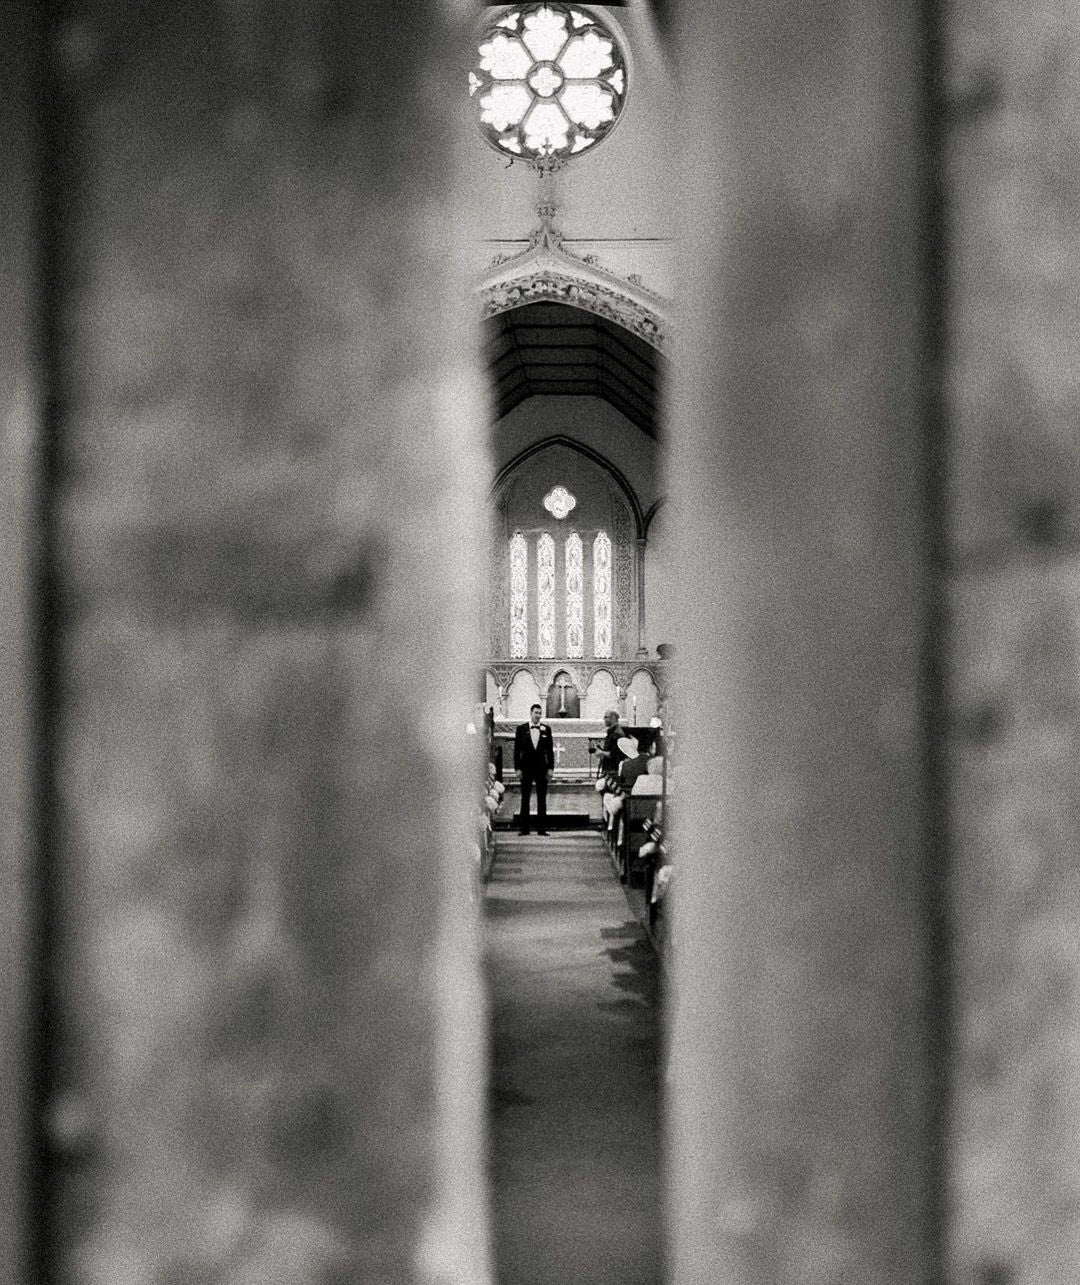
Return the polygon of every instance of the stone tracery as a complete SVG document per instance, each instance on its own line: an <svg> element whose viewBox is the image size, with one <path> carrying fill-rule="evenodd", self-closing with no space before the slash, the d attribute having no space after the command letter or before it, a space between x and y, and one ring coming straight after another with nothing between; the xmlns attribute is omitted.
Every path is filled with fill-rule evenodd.
<svg viewBox="0 0 1080 1285"><path fill-rule="evenodd" d="M628 89L625 57L611 28L597 16L555 0L518 4L487 26L478 47L478 59L468 78L469 93L478 108L478 124L485 139L500 152L547 167L589 150L608 135L622 112Z"/></svg>

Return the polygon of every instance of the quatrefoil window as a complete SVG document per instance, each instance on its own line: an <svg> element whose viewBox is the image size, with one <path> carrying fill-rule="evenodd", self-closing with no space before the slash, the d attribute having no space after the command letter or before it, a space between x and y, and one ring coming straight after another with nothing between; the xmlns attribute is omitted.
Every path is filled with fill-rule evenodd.
<svg viewBox="0 0 1080 1285"><path fill-rule="evenodd" d="M564 519L577 504L577 499L565 487L558 485L544 497L543 504L545 509L551 513L558 520Z"/></svg>
<svg viewBox="0 0 1080 1285"><path fill-rule="evenodd" d="M478 60L469 76L469 92L478 105L480 129L489 143L505 154L542 163L576 155L594 146L611 131L623 110L627 88L626 59L613 31L601 19L570 4L549 1L514 5L485 27L478 48Z"/></svg>

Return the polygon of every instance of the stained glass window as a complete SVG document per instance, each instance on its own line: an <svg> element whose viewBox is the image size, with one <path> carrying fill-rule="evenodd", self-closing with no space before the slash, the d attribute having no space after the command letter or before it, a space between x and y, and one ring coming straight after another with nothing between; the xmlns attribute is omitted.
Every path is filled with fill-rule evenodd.
<svg viewBox="0 0 1080 1285"><path fill-rule="evenodd" d="M600 530L595 539L593 545L594 646L594 655L598 658L610 658L612 654L612 543L606 532Z"/></svg>
<svg viewBox="0 0 1080 1285"><path fill-rule="evenodd" d="M510 544L511 605L510 636L510 653L512 658L525 658L528 653L528 580L527 575L528 551L526 539L520 531L512 537Z"/></svg>
<svg viewBox="0 0 1080 1285"><path fill-rule="evenodd" d="M576 498L563 485L557 485L544 497L543 504L544 508L551 513L558 520L564 519L577 504Z"/></svg>
<svg viewBox="0 0 1080 1285"><path fill-rule="evenodd" d="M552 536L545 533L540 536L537 543L537 608L538 630L538 654L540 658L551 658L555 656L555 543Z"/></svg>
<svg viewBox="0 0 1080 1285"><path fill-rule="evenodd" d="M566 602L566 654L568 658L578 658L584 656L583 599L583 547L580 535L573 531L567 538L565 546Z"/></svg>
<svg viewBox="0 0 1080 1285"><path fill-rule="evenodd" d="M600 18L568 3L546 2L517 4L485 28L478 47L478 61L469 76L469 93L477 103L481 132L494 147L511 155L541 161L573 155L592 147L610 132L623 109L627 87L626 61L614 32Z"/></svg>

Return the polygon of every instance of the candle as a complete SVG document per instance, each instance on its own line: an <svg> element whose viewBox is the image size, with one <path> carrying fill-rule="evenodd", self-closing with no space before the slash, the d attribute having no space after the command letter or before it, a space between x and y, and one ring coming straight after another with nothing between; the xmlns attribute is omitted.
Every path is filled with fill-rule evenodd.
<svg viewBox="0 0 1080 1285"><path fill-rule="evenodd" d="M632 696L632 718L635 725L637 720L636 714L637 708L637 700L636 696Z"/></svg>

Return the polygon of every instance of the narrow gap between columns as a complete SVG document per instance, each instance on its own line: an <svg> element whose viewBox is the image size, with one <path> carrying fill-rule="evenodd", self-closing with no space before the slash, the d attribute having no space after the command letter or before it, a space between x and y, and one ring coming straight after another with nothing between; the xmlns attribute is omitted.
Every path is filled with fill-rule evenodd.
<svg viewBox="0 0 1080 1285"><path fill-rule="evenodd" d="M64 403L62 365L64 291L67 283L69 194L78 180L67 96L57 61L66 16L64 0L50 0L39 8L35 32L39 113L36 128L38 178L36 367L39 414L31 541L33 562L30 570L32 671L28 676L32 694L30 742L32 751L31 860L27 892L29 919L28 1047L26 1121L28 1173L25 1185L26 1281L47 1285L58 1278L53 1221L56 1181L48 1118L56 1076L60 1018L56 971L61 928L59 832L58 725L61 702L60 650L61 602L58 556L58 507Z"/></svg>
<svg viewBox="0 0 1080 1285"><path fill-rule="evenodd" d="M945 384L948 349L948 224L944 74L944 24L939 0L922 0L920 12L922 48L922 200L921 217L923 290L921 318L923 349L921 426L922 430L925 608L921 664L921 719L926 817L923 851L923 900L927 939L926 1015L929 1058L926 1217L929 1250L928 1281L933 1285L944 1285L948 1278L950 1208L949 1187L952 1070L955 1055L952 1012L953 948L950 897L951 828L947 744L947 692L949 633L948 573L949 559L948 483L949 429Z"/></svg>

